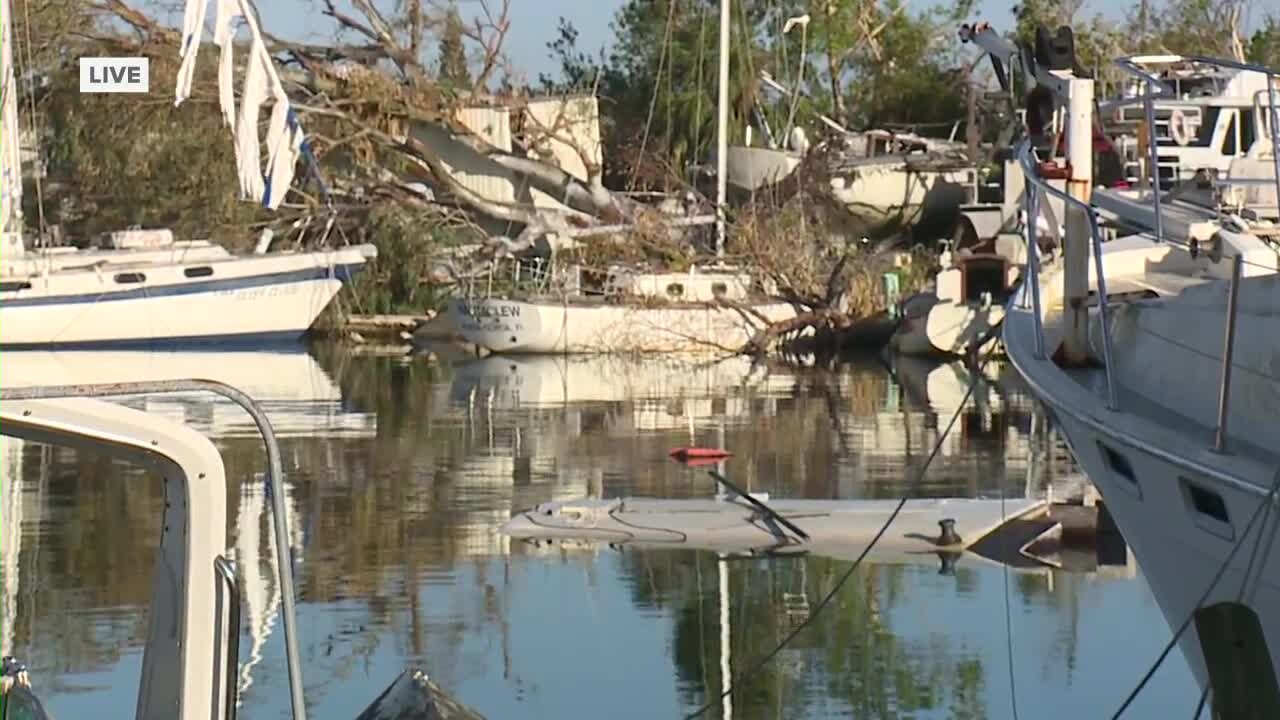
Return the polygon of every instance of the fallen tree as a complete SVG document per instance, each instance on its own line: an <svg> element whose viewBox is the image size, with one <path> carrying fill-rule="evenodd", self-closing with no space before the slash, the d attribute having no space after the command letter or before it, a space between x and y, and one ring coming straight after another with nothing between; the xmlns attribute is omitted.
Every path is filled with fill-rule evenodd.
<svg viewBox="0 0 1280 720"><path fill-rule="evenodd" d="M413 277L426 284L450 284L501 257L526 252L549 238L575 238L598 268L619 261L684 266L699 258L684 227L691 217L710 214L712 205L692 191L664 204L643 203L630 194L607 187L598 136L578 131L582 120L572 98L562 98L555 112L533 112L540 99L517 83L501 48L510 29L509 0L482 0L466 23L452 4L433 0L404 0L392 16L368 0L353 0L345 11L331 0L322 0L320 12L334 21L335 41L324 46L285 40L264 29L262 33L293 107L306 130L308 150L324 173L294 184L275 214L236 200L236 174L227 151L235 145L218 109L218 48L210 44L197 57L191 96L178 108L166 97L84 96L75 91L75 67L50 54L42 62L51 79L38 98L45 119L55 221L77 238L129 224L163 224L189 235L214 236L234 244L263 229L295 236L295 242L326 241L336 234L364 239L390 226L402 245L405 223L385 221L388 210L402 209L419 222L435 223L477 243L479 249L451 274L440 275L415 262ZM787 229L804 235L803 243L780 243L750 207L734 222L730 258L774 287L775 294L806 309L799 317L776 325L763 323L743 352L763 352L802 330L839 328L851 322L849 302L851 254L830 253L818 218ZM124 0L78 0L69 4L88 20L66 33L54 21L33 30L49 45L73 49L75 55L128 54L149 56L156 95L176 82L180 33ZM498 145L466 120L468 111L500 112L510 124L510 146ZM497 197L471 180L478 167L518 189L511 197ZM249 47L243 37L233 36L234 77L243 77ZM396 277L398 286L408 282L402 271L372 268L370 278ZM438 45L466 55L434 58L424 49ZM796 201L768 211L780 220ZM818 207L801 199L802 213ZM447 32L450 42L431 42Z"/></svg>

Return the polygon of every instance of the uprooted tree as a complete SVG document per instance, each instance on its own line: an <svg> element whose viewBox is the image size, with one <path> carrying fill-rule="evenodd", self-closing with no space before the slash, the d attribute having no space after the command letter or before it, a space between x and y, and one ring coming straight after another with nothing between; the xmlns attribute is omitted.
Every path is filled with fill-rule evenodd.
<svg viewBox="0 0 1280 720"><path fill-rule="evenodd" d="M259 229L315 231L329 216L338 218L336 231L378 241L370 232L387 232L401 252L377 263L366 276L402 288L437 277L404 241L418 223L423 237L478 240L474 267L500 254L525 250L545 236L566 233L579 237L601 261L634 260L681 266L694 258L687 233L672 229L672 215L707 214L712 206L694 194L663 209L606 186L601 150L574 133L576 103L564 101L553 114L522 111L534 98L517 81L501 50L510 29L509 0L484 0L463 19L454 3L441 0L402 0L391 14L369 0L316 0L315 10L334 21L336 41L323 45L295 42L264 32L293 105L302 116L310 145L328 183L298 182L279 211L271 214L239 199L234 164L229 162L233 141L218 111L217 48L208 43L200 54L191 98L176 108L167 92L177 73L179 34L172 26L125 0L32 2L30 22L18 17L20 37L30 36L33 53L18 60L44 79L29 90L39 109L32 129L41 142L47 175L41 192L26 195L44 224L57 224L72 241L131 224L166 225L183 234L243 244ZM150 57L151 96L80 95L75 57L107 53ZM512 117L512 149L500 148L466 126L460 108L507 107ZM817 288L783 283L778 292L811 311L803 317L815 324L834 322L831 298ZM494 199L460 177L459 165L491 167L521 190L514 199ZM570 173L550 158L550 146L575 154L580 174ZM743 252L737 258L766 265L769 254ZM783 280L795 274L766 266L766 274ZM237 45L234 53L238 67L249 53ZM778 331L762 326L760 339L772 338ZM534 203L533 190L556 202Z"/></svg>
<svg viewBox="0 0 1280 720"><path fill-rule="evenodd" d="M575 227L632 222L653 210L603 186L601 164L589 148L579 147L566 129L570 119L561 115L544 124L526 121L512 151L500 150L469 130L459 121L456 110L464 105L520 105L529 95L514 89L496 93L489 90L507 70L500 46L510 27L506 0L495 10L486 2L471 23L463 23L452 4L405 0L397 17L387 17L369 0L354 0L355 14L341 11L332 0L324 1L318 11L334 20L344 41L326 46L289 42L266 33L294 105L304 118L312 149L331 181L333 201L339 209L368 208L375 199L418 208L460 208L513 227ZM154 93L150 97L82 96L76 92L75 64L50 57L40 69L49 81L38 93L52 188L71 210L57 218L74 234L89 234L124 221L188 221L202 229L242 225L244 206L212 198L235 199L235 183L227 159L232 141L217 112L216 49L201 53L192 99L177 109L162 91L176 77L178 32L121 0L46 3L46 7L79 5L82 17L92 18L86 30L63 34L51 15L43 28L33 18L32 29L48 44L60 44L72 58L102 49L149 56ZM537 208L525 202L496 202L461 183L447 159L466 155L482 158L515 178L517 184L541 191L563 203L563 208ZM285 228L303 215L315 213L320 200L314 187L296 190L279 215L256 218ZM579 178L538 157L537 150L552 138L579 151L587 176ZM426 51L427 37L440 32L467 47L454 46L445 58ZM205 212L194 218L163 206L169 201L191 207L190 195L200 196ZM440 84L436 65L448 69L448 82ZM122 187L123 177L152 185ZM480 68L469 79L468 64ZM238 64L246 53L238 47Z"/></svg>

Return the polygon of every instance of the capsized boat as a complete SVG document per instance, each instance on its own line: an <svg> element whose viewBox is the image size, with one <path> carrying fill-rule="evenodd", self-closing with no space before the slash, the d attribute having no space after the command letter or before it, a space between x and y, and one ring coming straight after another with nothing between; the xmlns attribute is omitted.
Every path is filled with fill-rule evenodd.
<svg viewBox="0 0 1280 720"><path fill-rule="evenodd" d="M871 545L873 560L907 562L938 556L948 568L958 559L1033 568L1050 565L1037 557L1033 548L1051 537L1059 528L1057 521L1043 517L1048 502L1041 499L910 499L898 510L898 500L858 500L770 499L766 493L746 493L718 473L710 473L727 491L713 498L677 499L640 498L584 499L545 502L515 515L499 531L512 537L533 542L573 540L648 546L657 545L765 555L810 554L853 560ZM892 525L877 541L876 536L892 517Z"/></svg>

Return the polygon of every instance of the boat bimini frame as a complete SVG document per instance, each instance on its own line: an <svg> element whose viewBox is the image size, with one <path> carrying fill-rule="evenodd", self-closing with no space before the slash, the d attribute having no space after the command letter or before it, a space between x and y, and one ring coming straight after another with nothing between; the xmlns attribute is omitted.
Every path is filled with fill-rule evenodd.
<svg viewBox="0 0 1280 720"><path fill-rule="evenodd" d="M226 547L226 476L221 456L209 438L185 426L147 413L92 398L175 392L210 392L235 402L252 417L264 440L268 462L264 480L272 508L290 691L293 720L306 719L296 626L295 598L281 455L271 423L257 402L237 388L212 380L173 380L165 381L13 388L0 388L0 435L106 455L152 469L163 477L165 505L162 535L154 573L150 617L136 712L137 720L234 720L236 715L239 661L240 605L235 569L222 553ZM357 720L482 720L480 715L449 697L421 671L409 667L359 716Z"/></svg>

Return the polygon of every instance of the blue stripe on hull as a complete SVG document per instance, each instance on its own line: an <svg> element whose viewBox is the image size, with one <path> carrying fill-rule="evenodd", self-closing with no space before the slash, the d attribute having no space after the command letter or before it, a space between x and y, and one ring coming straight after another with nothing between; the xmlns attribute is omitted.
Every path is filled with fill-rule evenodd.
<svg viewBox="0 0 1280 720"><path fill-rule="evenodd" d="M9 308L97 303L141 299L149 299L215 292L229 292L237 290L334 278L344 282L350 281L364 266L364 262L333 266L331 275L329 266L220 280L204 281L154 287L140 287L127 290L86 294L36 297L22 297L23 291L18 291L15 296L0 299L0 309ZM145 274L145 267L120 272L139 272Z"/></svg>
<svg viewBox="0 0 1280 720"><path fill-rule="evenodd" d="M184 337L177 337L91 341L7 344L0 342L0 350L10 351L53 350L130 350L211 352L232 351L261 351L307 353L307 347L302 341L308 331L281 331L276 332ZM3 368L3 356L0 352L0 368Z"/></svg>

